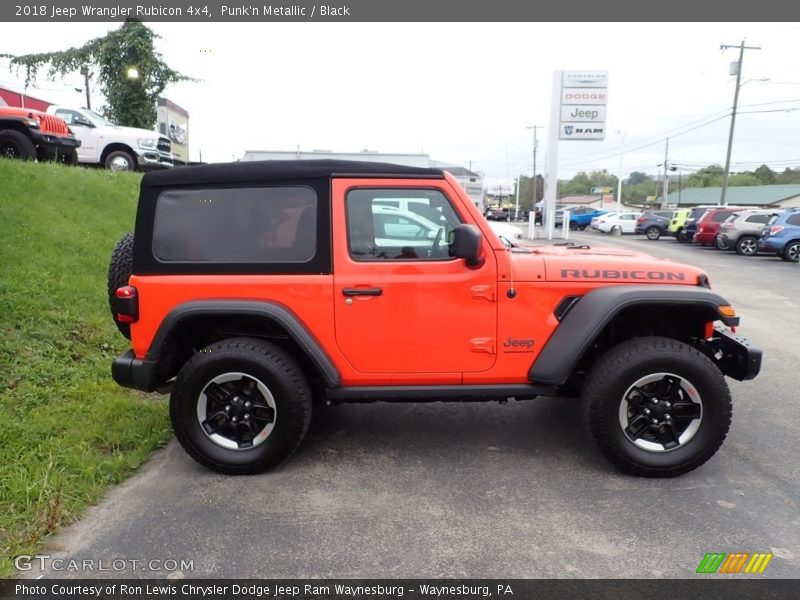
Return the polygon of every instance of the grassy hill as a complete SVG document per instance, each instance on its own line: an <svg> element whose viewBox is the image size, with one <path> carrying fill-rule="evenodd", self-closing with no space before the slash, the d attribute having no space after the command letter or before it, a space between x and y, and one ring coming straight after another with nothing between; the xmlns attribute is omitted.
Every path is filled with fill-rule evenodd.
<svg viewBox="0 0 800 600"><path fill-rule="evenodd" d="M107 486L128 477L170 434L164 397L141 394L118 387L110 377L110 360L128 348L127 341L117 331L108 312L106 293L107 262L118 238L133 227L140 175L0 159L0 419L0 578L12 575L14 555L35 553L49 533L80 516L85 507L100 498Z"/></svg>

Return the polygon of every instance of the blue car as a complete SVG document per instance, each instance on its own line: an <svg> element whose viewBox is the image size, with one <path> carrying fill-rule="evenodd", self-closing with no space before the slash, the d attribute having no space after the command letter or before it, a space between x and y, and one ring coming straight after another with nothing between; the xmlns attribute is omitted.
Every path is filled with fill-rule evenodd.
<svg viewBox="0 0 800 600"><path fill-rule="evenodd" d="M759 252L773 252L785 260L792 262L800 262L800 208L793 208L783 213L774 215L762 231L758 244Z"/></svg>
<svg viewBox="0 0 800 600"><path fill-rule="evenodd" d="M591 224L593 218L606 214L606 210L600 210L585 206L578 206L574 207L566 207L560 210L555 213L555 226L561 228L565 210L569 210L569 228L573 230L578 229L582 230Z"/></svg>

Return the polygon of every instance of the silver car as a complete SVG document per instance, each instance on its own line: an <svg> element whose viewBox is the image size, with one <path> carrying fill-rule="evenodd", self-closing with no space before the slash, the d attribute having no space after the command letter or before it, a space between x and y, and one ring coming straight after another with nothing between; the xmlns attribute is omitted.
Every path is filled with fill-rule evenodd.
<svg viewBox="0 0 800 600"><path fill-rule="evenodd" d="M734 214L721 224L718 236L716 238L715 243L718 249L723 250L734 249L739 255L750 256L757 254L758 248L757 243L762 230L773 215L781 213L781 210L773 209L749 209Z"/></svg>

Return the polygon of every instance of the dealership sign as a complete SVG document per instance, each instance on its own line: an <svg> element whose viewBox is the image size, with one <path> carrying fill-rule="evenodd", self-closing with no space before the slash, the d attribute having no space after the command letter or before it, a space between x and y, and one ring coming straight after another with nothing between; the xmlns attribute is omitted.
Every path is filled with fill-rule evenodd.
<svg viewBox="0 0 800 600"><path fill-rule="evenodd" d="M605 140L606 126L605 128L607 99L608 71L563 71L561 81L560 99L559 140Z"/></svg>

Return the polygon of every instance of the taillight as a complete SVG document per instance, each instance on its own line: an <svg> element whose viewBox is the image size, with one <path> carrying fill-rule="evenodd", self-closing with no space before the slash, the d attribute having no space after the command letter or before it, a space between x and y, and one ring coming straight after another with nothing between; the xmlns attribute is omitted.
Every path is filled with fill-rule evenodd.
<svg viewBox="0 0 800 600"><path fill-rule="evenodd" d="M645 220L645 218L643 217L639 217L637 220L637 224L642 224Z"/></svg>
<svg viewBox="0 0 800 600"><path fill-rule="evenodd" d="M132 323L138 321L138 297L136 288L132 286L124 286L117 289L115 294L116 298L115 306L116 320L121 323Z"/></svg>
<svg viewBox="0 0 800 600"><path fill-rule="evenodd" d="M770 235L775 235L777 234L785 228L782 226L771 226L770 229Z"/></svg>

